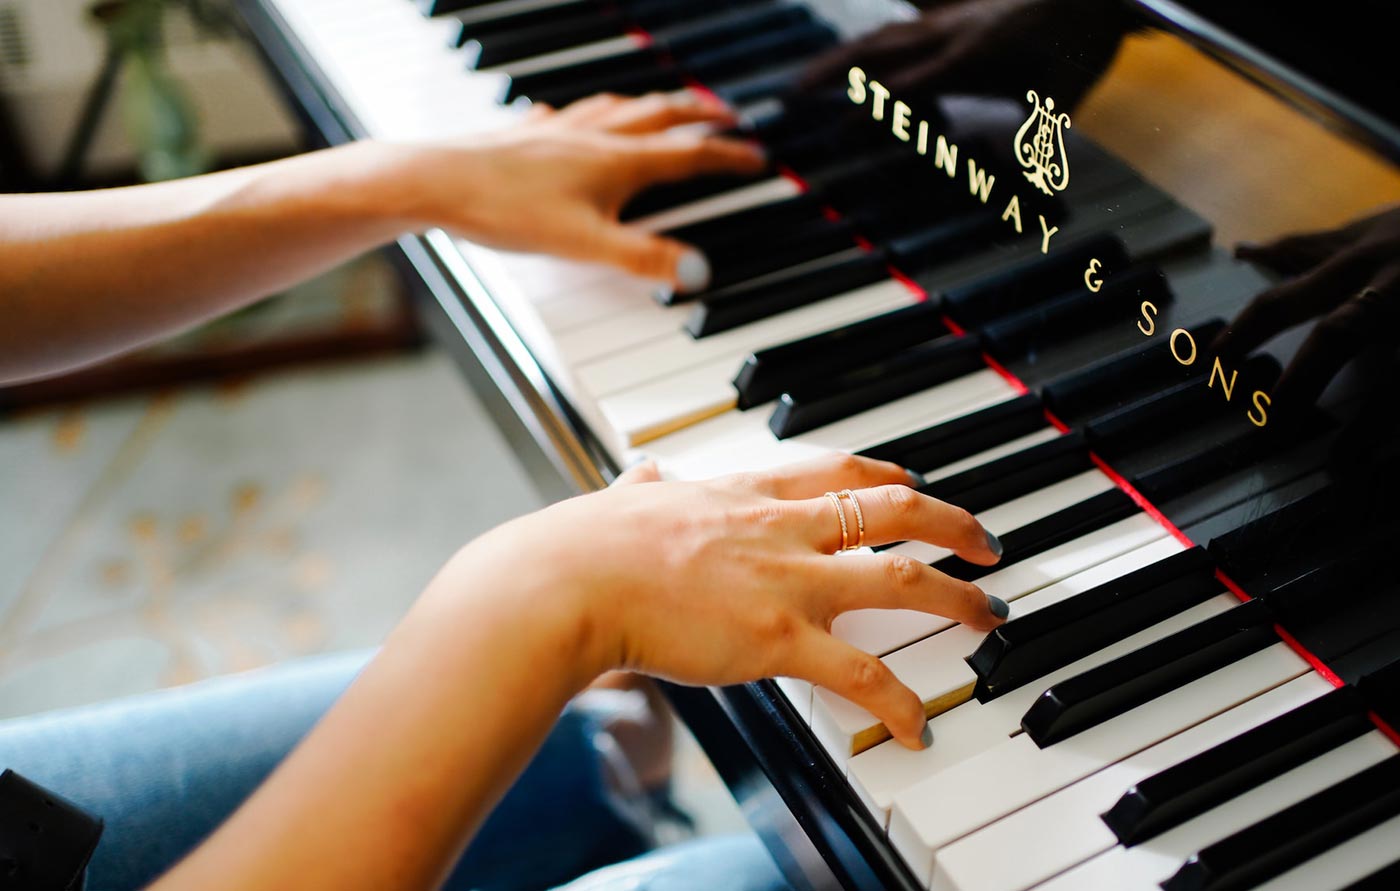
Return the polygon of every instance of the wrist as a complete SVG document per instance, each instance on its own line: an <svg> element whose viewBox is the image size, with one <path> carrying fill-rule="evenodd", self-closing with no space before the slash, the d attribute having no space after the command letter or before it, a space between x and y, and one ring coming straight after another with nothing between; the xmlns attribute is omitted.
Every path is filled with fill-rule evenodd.
<svg viewBox="0 0 1400 891"><path fill-rule="evenodd" d="M456 553L429 588L430 596L448 599L461 621L481 627L491 626L537 650L542 670L563 681L569 696L580 691L602 674L620 666L621 644L617 617L610 615L609 598L601 587L591 583L587 559L577 564L566 554L556 550L543 560L520 520L487 534Z"/></svg>
<svg viewBox="0 0 1400 891"><path fill-rule="evenodd" d="M356 152L355 164L361 172L356 198L363 213L397 227L396 232L415 232L440 226L468 238L478 238L485 222L477 216L485 202L479 200L485 165L479 149L439 144L399 143L365 139L351 146Z"/></svg>

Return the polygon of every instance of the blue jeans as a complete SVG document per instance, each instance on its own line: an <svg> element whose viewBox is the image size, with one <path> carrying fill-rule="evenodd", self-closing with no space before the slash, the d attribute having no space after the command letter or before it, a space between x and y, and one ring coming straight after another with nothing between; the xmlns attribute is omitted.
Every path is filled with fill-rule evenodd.
<svg viewBox="0 0 1400 891"><path fill-rule="evenodd" d="M90 891L134 891L151 882L216 828L253 791L341 693L367 658L362 653L309 660L79 709L0 722L0 764L64 796L106 821L104 833L88 869ZM786 886L755 836L704 840L650 853L647 827L636 824L635 812L608 790L594 742L599 730L596 716L572 707L564 713L539 752L473 840L445 887L451 891L521 891L549 888L630 857L639 859L581 879L577 889L654 889L658 891L710 888L768 891Z"/></svg>

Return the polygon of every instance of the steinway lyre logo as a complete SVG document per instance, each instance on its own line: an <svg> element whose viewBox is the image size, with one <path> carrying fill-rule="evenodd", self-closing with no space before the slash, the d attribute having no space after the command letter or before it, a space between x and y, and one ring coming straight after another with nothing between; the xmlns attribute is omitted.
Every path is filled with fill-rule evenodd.
<svg viewBox="0 0 1400 891"><path fill-rule="evenodd" d="M1071 126L1070 116L1063 112L1056 114L1054 100L1047 96L1042 104L1036 90L1031 90L1025 95L1032 107L1030 115L1017 131L1015 139L1015 155L1025 169L1024 177L1048 195L1064 190L1069 182L1069 162L1065 151L1063 131Z"/></svg>

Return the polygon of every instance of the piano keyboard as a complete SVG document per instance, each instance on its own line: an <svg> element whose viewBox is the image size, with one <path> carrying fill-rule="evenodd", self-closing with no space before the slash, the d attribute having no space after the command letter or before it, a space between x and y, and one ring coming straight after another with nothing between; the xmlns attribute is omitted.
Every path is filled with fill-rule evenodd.
<svg viewBox="0 0 1400 891"><path fill-rule="evenodd" d="M776 136L768 147L785 166L757 179L667 186L640 197L628 212L635 224L694 241L710 255L716 280L704 294L679 295L602 267L454 245L617 465L639 448L680 479L756 469L839 450L896 460L923 475L927 492L967 506L1007 545L1001 565L983 569L920 542L893 546L1008 601L1012 620L987 637L922 612L866 610L840 616L833 633L881 658L925 700L935 743L920 753L899 747L872 715L836 695L787 678L777 685L906 867L911 886L968 891L1103 889L1353 889L1395 887L1400 855L1400 754L1370 715L1397 715L1400 687L1383 648L1363 646L1400 627L1396 608L1379 606L1368 634L1332 637L1322 592L1365 552L1336 540L1323 566L1258 572L1263 538L1339 524L1317 442L1258 444L1238 403L1219 400L1208 366L1171 363L1163 333L1179 326L1202 348L1268 278L1209 247L1210 225L1086 140L1074 138L1075 189L1036 207L1058 226L1052 251L995 219L958 180L907 177L908 148L878 141L844 158ZM782 133L784 88L803 64L847 34L804 4L758 0L418 0L263 0L325 78L363 137L427 139L510 126L523 99L559 103L602 89L628 93L703 84L736 104L759 139ZM1340 642L1323 657L1341 676L1324 679L1279 625ZM1267 389L1279 367L1265 357L1242 368L1239 390ZM1112 259L1102 291L1087 293L1078 282L1086 258ZM1153 302L1157 337L1143 338L1141 300ZM917 198L938 210L908 213Z"/></svg>

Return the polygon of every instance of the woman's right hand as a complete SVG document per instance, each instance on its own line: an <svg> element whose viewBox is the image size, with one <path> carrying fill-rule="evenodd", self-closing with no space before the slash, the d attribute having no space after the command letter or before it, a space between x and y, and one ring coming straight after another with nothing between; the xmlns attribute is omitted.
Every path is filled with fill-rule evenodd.
<svg viewBox="0 0 1400 891"><path fill-rule="evenodd" d="M916 492L908 472L897 465L842 454L766 472L735 475L706 482L658 482L654 466L644 465L627 476L632 483L567 501L497 529L462 552L480 573L483 559L517 567L515 579L534 578L529 588L547 590L552 610L560 607L560 592L568 591L583 618L592 673L620 667L692 684L723 685L776 676L803 678L868 708L905 745L918 749L926 722L922 701L877 658L831 635L832 621L843 612L864 608L911 609L942 615L984 631L1003 623L1006 604L986 596L976 585L948 577L916 559L889 553L855 553L834 557L841 544L841 526L827 491L855 490L862 509L868 545L913 539L947 547L968 561L987 566L998 561L1000 546L968 512ZM848 513L851 538L855 538L854 516Z"/></svg>

